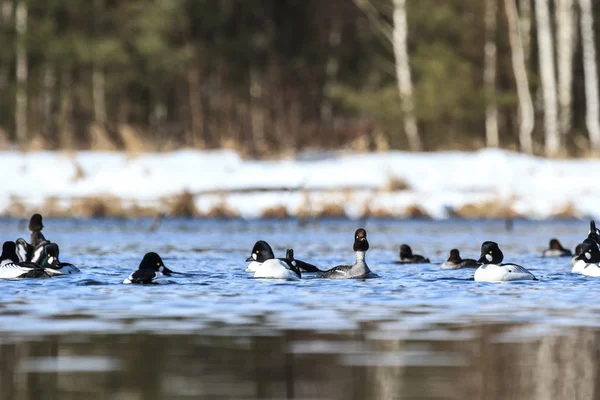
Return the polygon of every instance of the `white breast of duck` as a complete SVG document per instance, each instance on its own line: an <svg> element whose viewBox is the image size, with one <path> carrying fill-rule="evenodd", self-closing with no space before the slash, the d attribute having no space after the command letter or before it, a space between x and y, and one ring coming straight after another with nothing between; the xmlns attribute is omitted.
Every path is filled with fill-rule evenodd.
<svg viewBox="0 0 600 400"><path fill-rule="evenodd" d="M292 271L290 266L284 261L277 259L270 259L258 264L254 273L255 278L275 279L296 280L300 280L300 276L296 272Z"/></svg>
<svg viewBox="0 0 600 400"><path fill-rule="evenodd" d="M21 278L26 276L30 273L39 269L40 275L44 275L41 268L30 267L16 263L10 260L3 260L0 264L0 279L12 279Z"/></svg>
<svg viewBox="0 0 600 400"><path fill-rule="evenodd" d="M475 272L474 277L475 281L490 282L500 282L522 280L536 280L535 276L522 266L514 264L501 264L503 258L503 254L496 243L487 241L482 244L481 252L481 256L479 260L482 264Z"/></svg>

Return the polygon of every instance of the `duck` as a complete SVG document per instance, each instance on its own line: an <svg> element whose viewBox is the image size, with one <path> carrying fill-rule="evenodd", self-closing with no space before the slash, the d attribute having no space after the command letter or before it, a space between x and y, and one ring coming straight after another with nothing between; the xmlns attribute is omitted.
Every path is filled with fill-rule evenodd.
<svg viewBox="0 0 600 400"><path fill-rule="evenodd" d="M246 262L250 262L245 271L248 272L256 272L262 262L263 263L268 260L275 259L275 256L271 247L265 240L260 240L255 243L251 253L251 256L246 259ZM297 266L301 271L308 272L323 272L318 267L300 260L294 260ZM286 261L286 259L279 258L280 261Z"/></svg>
<svg viewBox="0 0 600 400"><path fill-rule="evenodd" d="M42 267L36 264L28 262L20 262L16 253L16 246L15 242L9 241L3 242L2 251L0 255L0 279L31 278L49 278L50 276Z"/></svg>
<svg viewBox="0 0 600 400"><path fill-rule="evenodd" d="M450 269L473 268L478 268L481 264L476 261L477 260L471 259L462 259L458 249L452 249L450 252L450 257L441 265L441 269Z"/></svg>
<svg viewBox="0 0 600 400"><path fill-rule="evenodd" d="M580 254L582 250L582 244L578 244L575 249L574 254L571 259L570 262L571 266L574 266L577 262L579 260L578 257Z"/></svg>
<svg viewBox="0 0 600 400"><path fill-rule="evenodd" d="M47 241L44 241L39 243L37 247L33 250L31 258L29 262L40 265L44 270L52 276L61 275L67 275L80 272L80 270L74 265L70 263L64 263L59 260L59 246L55 243ZM25 241L22 239L17 239L22 241L21 243ZM17 242L17 248L19 245Z"/></svg>
<svg viewBox="0 0 600 400"><path fill-rule="evenodd" d="M123 282L123 284L165 284L170 282L164 277L170 276L173 272L165 266L161 257L156 252L150 252L145 254L137 270L130 274Z"/></svg>
<svg viewBox="0 0 600 400"><path fill-rule="evenodd" d="M406 244L401 244L399 252L399 261L396 263L403 264L419 264L430 263L430 259L417 254L413 254L410 246Z"/></svg>
<svg viewBox="0 0 600 400"><path fill-rule="evenodd" d="M369 249L369 244L367 238L367 233L365 229L360 228L355 231L353 249L356 256L356 262L351 265L340 265L330 269L316 276L319 278L345 279L352 278L356 278L361 279L379 277L371 271L368 266L365 259L367 250Z"/></svg>
<svg viewBox="0 0 600 400"><path fill-rule="evenodd" d="M43 222L43 218L41 214L37 213L31 216L29 224L30 236L30 240L29 244L34 248L38 246L41 242L46 241L46 239L41 231L44 227Z"/></svg>
<svg viewBox="0 0 600 400"><path fill-rule="evenodd" d="M41 242L32 250L30 250L31 245L22 238L18 238L16 241L17 255L20 262L29 262L37 264L43 267L51 276L60 275L67 275L80 272L80 270L74 265L70 263L62 262L59 259L59 252L60 252L58 244L46 240Z"/></svg>
<svg viewBox="0 0 600 400"><path fill-rule="evenodd" d="M600 266L597 264L600 263L600 246L592 239L585 239L581 246L581 253L577 257L578 261L575 264L572 270L573 273L578 273L587 276L592 276L596 277L600 276Z"/></svg>
<svg viewBox="0 0 600 400"><path fill-rule="evenodd" d="M500 264L503 260L503 254L496 242L490 241L485 241L481 247L481 255L478 261L483 264L475 271L474 281L491 282L497 282L521 280L538 280L534 275L522 266L514 264Z"/></svg>
<svg viewBox="0 0 600 400"><path fill-rule="evenodd" d="M301 273L296 261L294 258L293 249L287 249L286 254L286 258L282 260L276 258L268 259L258 265L254 273L254 278L271 279L283 279L292 281L301 280Z"/></svg>
<svg viewBox="0 0 600 400"><path fill-rule="evenodd" d="M569 250L564 248L563 247L560 242L556 238L552 238L549 243L549 248L543 251L542 257L572 257L573 253Z"/></svg>
<svg viewBox="0 0 600 400"><path fill-rule="evenodd" d="M585 239L581 245L581 251L577 257L575 257L577 260L573 266L572 273L576 274L580 274L590 276L600 276L600 275L589 275L595 268L600 261L600 251L598 245L595 240L591 239ZM587 274L583 272L587 270Z"/></svg>

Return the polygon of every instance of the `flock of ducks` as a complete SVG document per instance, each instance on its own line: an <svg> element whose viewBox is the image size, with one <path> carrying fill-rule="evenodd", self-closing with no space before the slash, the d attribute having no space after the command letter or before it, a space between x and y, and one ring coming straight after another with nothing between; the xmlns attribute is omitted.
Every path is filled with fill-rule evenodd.
<svg viewBox="0 0 600 400"><path fill-rule="evenodd" d="M366 229L358 228L354 235L355 263L346 265L339 265L325 271L312 264L295 258L293 249L288 249L285 258L276 258L270 245L262 239L256 242L246 262L250 262L245 270L256 278L295 280L301 280L302 272L315 273L317 278L341 279L363 279L379 277L367 265L366 256L369 246ZM75 265L59 261L59 248L57 244L46 239L42 233L43 226L41 214L34 214L29 222L30 238L29 243L21 238L3 243L0 259L0 279L31 278L43 278L80 272ZM523 280L537 280L535 276L525 268L519 265L510 263L502 263L504 255L496 242L486 241L481 246L481 254L478 260L461 258L459 249L451 249L449 258L441 265L441 269L452 269L475 268L474 281L497 282ZM572 272L587 276L600 277L600 231L596 227L595 222L591 221L588 236L575 250L575 254L563 247L557 239L550 240L549 248L542 253L542 257L571 257ZM122 283L129 284L167 283L166 278L178 273L167 268L159 255L153 251L144 255L137 270L130 274ZM409 245L403 244L400 248L398 264L419 264L430 263L429 258L413 253Z"/></svg>

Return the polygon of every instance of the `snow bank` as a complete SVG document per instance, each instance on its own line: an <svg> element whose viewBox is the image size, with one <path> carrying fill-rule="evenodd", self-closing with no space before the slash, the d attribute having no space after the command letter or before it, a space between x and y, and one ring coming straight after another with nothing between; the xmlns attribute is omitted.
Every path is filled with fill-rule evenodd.
<svg viewBox="0 0 600 400"><path fill-rule="evenodd" d="M43 210L49 199L57 200L66 207L75 199L100 198L116 198L127 204L150 206L160 211L167 198L189 191L200 214L224 202L233 213L246 217L259 217L272 208L283 208L291 215L313 212L336 205L353 218L367 212L401 216L416 208L435 218L444 218L469 205L486 208L499 207L506 212L533 218L546 218L567 212L582 216L600 216L596 201L600 196L600 187L594 183L600 172L600 160L550 160L503 151L489 149L476 152L413 153L397 152L370 154L342 154L314 160L246 161L233 151L182 151L134 156L111 152L80 152L72 155L54 152L21 153L15 152L0 152L0 180L3 189L0 198L0 214L14 213L14 205L17 201L26 211ZM393 182L406 183L395 188Z"/></svg>

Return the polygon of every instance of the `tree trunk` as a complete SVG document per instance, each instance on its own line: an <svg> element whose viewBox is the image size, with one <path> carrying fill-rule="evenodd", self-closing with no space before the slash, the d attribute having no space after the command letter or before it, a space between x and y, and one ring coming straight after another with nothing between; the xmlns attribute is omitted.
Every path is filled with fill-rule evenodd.
<svg viewBox="0 0 600 400"><path fill-rule="evenodd" d="M265 138L265 126L266 120L263 93L263 85L262 74L255 66L250 67L249 80L250 85L249 89L250 93L250 114L252 135L253 147L255 153L261 155L267 154L267 144Z"/></svg>
<svg viewBox="0 0 600 400"><path fill-rule="evenodd" d="M93 86L93 101L94 115L95 121L99 124L104 127L107 121L107 116L105 96L105 75L102 67L95 62L93 68L92 84Z"/></svg>
<svg viewBox="0 0 600 400"><path fill-rule="evenodd" d="M586 108L586 123L592 149L597 154L600 150L600 116L599 103L597 63L595 47L595 37L593 23L593 13L591 0L579 0L581 15L580 21L583 52L583 61L585 80Z"/></svg>
<svg viewBox="0 0 600 400"><path fill-rule="evenodd" d="M16 95L15 120L16 136L18 144L23 150L26 146L28 137L27 116L28 101L27 84L28 75L27 52L26 42L27 28L27 8L25 0L21 0L17 3L16 10L16 31L17 35L16 39L17 43L16 50L16 78L17 82Z"/></svg>
<svg viewBox="0 0 600 400"><path fill-rule="evenodd" d="M72 150L74 145L73 138L72 113L72 79L70 69L67 67L63 69L61 76L61 96L57 127L59 138L60 147L65 150Z"/></svg>
<svg viewBox="0 0 600 400"><path fill-rule="evenodd" d="M521 150L526 153L533 154L532 133L534 126L534 109L529 87L526 64L524 49L521 39L521 30L519 26L519 20L517 8L515 0L504 0L509 32L509 38L512 56L512 64L516 83L520 109L519 136Z"/></svg>
<svg viewBox="0 0 600 400"><path fill-rule="evenodd" d="M332 91L337 79L337 75L339 70L339 58L337 52L337 50L341 42L342 34L342 19L337 15L332 15L333 20L331 24L328 40L329 50L329 55L325 67L325 80L323 88L323 97L320 109L321 118L325 125L330 129L333 118ZM331 135L326 136L331 137Z"/></svg>
<svg viewBox="0 0 600 400"><path fill-rule="evenodd" d="M396 62L396 76L402 107L405 133L406 133L410 150L415 151L420 151L422 146L414 113L414 109L412 93L412 84L407 45L407 31L406 0L393 0L394 7L393 20L394 25L393 36L393 45Z"/></svg>
<svg viewBox="0 0 600 400"><path fill-rule="evenodd" d="M574 27L575 21L574 17L573 0L556 0L557 51L558 87L559 117L559 127L560 133L563 138L562 143L566 142L565 138L571 130L572 120L572 91L573 75L574 37L575 31Z"/></svg>
<svg viewBox="0 0 600 400"><path fill-rule="evenodd" d="M44 69L43 88L41 109L42 117L43 135L46 142L51 141L55 139L52 127L53 123L54 96L54 92L56 80L54 68L49 61L46 61Z"/></svg>
<svg viewBox="0 0 600 400"><path fill-rule="evenodd" d="M536 8L535 6L538 38L538 50L544 109L545 152L546 156L550 157L554 157L558 155L560 148L560 137L557 124L557 102L556 79L552 30L550 18L548 0L536 0Z"/></svg>
<svg viewBox="0 0 600 400"><path fill-rule="evenodd" d="M206 146L206 143L198 143L197 138L203 137L203 114L201 98L201 89L200 72L198 68L199 63L194 56L193 65L189 66L187 70L188 96L191 121L190 134L186 144L192 147L197 147L198 144L202 147Z"/></svg>
<svg viewBox="0 0 600 400"><path fill-rule="evenodd" d="M497 24L497 0L485 0L485 23L486 41L484 49L484 81L486 96L486 143L488 147L499 147L498 121L498 111L496 101L496 86L497 64L496 32Z"/></svg>
<svg viewBox="0 0 600 400"><path fill-rule="evenodd" d="M520 23L520 27L519 29L523 51L525 63L527 64L529 62L531 51L531 16L531 0L520 0L520 9L518 13L517 11L517 16L520 15L519 19Z"/></svg>

